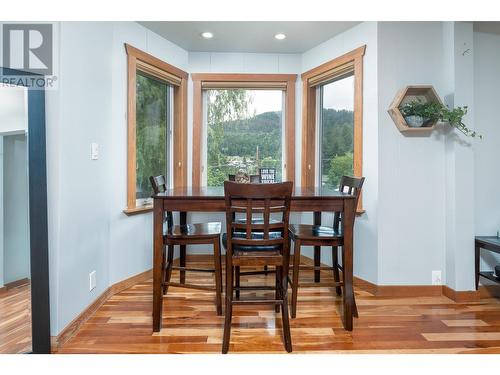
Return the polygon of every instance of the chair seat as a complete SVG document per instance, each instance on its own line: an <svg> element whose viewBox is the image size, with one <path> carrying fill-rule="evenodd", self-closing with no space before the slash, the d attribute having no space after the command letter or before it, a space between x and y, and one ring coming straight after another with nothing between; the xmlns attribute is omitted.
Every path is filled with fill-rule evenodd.
<svg viewBox="0 0 500 375"><path fill-rule="evenodd" d="M212 238L220 236L221 232L221 222L210 222L208 223L203 223L180 225L173 225L166 233L165 237L170 238L195 238L199 239L204 238Z"/></svg>
<svg viewBox="0 0 500 375"><path fill-rule="evenodd" d="M324 240L333 239L341 239L343 236L341 230L337 231L332 227L315 225L297 224L290 224L289 227L290 234L292 238L303 239L307 240L309 239L313 240L317 240L326 239Z"/></svg>
<svg viewBox="0 0 500 375"><path fill-rule="evenodd" d="M260 245L254 245L250 246L244 245L239 245L233 244L233 251L235 254L239 252L244 252L248 253L268 251L278 251L281 247L278 245L270 245L266 246ZM263 239L265 235L261 232L252 232L251 239ZM246 238L246 232L233 232L233 238ZM281 238L281 232L269 232L269 238L272 239ZM227 233L222 233L222 242L225 249L227 249Z"/></svg>

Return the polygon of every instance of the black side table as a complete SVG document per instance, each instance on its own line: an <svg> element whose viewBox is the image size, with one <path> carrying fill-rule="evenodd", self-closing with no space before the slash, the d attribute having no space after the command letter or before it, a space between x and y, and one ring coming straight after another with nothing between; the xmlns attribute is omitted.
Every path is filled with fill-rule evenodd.
<svg viewBox="0 0 500 375"><path fill-rule="evenodd" d="M488 279L497 283L500 283L500 279L499 279L494 276L494 272L488 271L480 271L479 267L480 263L480 250L482 249L494 252L500 254L500 239L495 236L476 236L475 239L475 272L476 290L478 289L479 281L480 276L484 277Z"/></svg>

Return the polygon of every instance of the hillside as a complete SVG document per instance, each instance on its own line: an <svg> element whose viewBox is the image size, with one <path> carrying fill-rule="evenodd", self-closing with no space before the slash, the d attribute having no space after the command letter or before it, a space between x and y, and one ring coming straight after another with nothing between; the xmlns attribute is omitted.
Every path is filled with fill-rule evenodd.
<svg viewBox="0 0 500 375"><path fill-rule="evenodd" d="M219 160L220 165L208 165L208 176L209 186L220 186L229 174L234 174L241 168L252 174L257 174L257 167L273 167L277 169L277 177L281 179L282 131L282 123L281 112L266 112L248 119L227 122L223 123L223 135L219 155L209 155L208 160ZM322 150L323 168L323 173L325 177L329 172L331 161L336 157L340 157L352 152L352 138L353 111L327 109L323 111L324 122ZM259 164L256 159L257 145L259 149Z"/></svg>

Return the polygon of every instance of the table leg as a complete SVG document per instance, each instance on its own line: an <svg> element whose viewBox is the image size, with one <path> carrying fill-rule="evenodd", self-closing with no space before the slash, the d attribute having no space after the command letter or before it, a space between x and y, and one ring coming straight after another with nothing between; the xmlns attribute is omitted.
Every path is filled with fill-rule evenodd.
<svg viewBox="0 0 500 375"><path fill-rule="evenodd" d="M159 199L154 199L154 215L153 238L154 249L153 250L153 332L159 332L161 329L163 296L162 295L162 278L163 242L163 219L164 215L163 206L163 200Z"/></svg>
<svg viewBox="0 0 500 375"><path fill-rule="evenodd" d="M479 274L480 270L480 246L476 244L475 247L475 284L476 290L478 290L479 282L479 278L480 278Z"/></svg>
<svg viewBox="0 0 500 375"><path fill-rule="evenodd" d="M347 331L352 331L353 327L353 313L354 301L353 278L353 238L355 203L355 199L344 199L344 208L342 222L343 227L344 243L343 249L344 255L343 263L344 283L344 326Z"/></svg>
<svg viewBox="0 0 500 375"><path fill-rule="evenodd" d="M182 267L186 267L186 245L180 245L180 266ZM180 212L179 221L180 219L180 225L186 225L187 223L187 212ZM181 270L180 273L180 283L183 284L185 283L185 270Z"/></svg>
<svg viewBox="0 0 500 375"><path fill-rule="evenodd" d="M319 246L315 246L314 249L314 266L318 268L321 264L321 247ZM314 212L314 225L321 225L321 212ZM320 270L315 270L314 273L314 282L320 282Z"/></svg>

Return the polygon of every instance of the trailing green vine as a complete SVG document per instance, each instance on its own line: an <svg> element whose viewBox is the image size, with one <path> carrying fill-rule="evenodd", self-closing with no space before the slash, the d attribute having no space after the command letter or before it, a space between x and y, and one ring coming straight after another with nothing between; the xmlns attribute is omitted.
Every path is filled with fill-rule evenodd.
<svg viewBox="0 0 500 375"><path fill-rule="evenodd" d="M421 116L425 122L434 121L438 121L445 122L462 132L464 135L472 137L482 139L482 135L473 130L468 128L463 122L463 117L467 114L468 106L458 107L450 109L446 106L434 101L428 102L424 102L418 99L406 103L399 108L404 117L411 116Z"/></svg>

